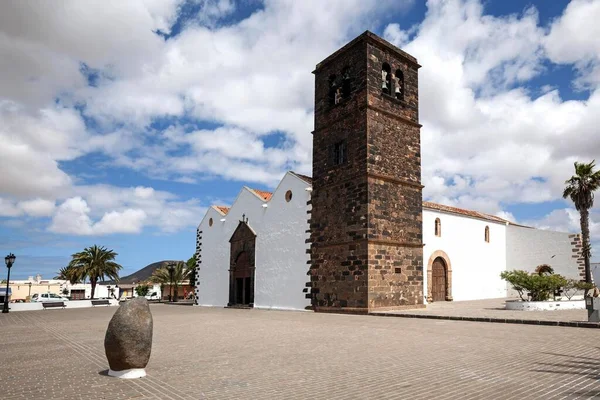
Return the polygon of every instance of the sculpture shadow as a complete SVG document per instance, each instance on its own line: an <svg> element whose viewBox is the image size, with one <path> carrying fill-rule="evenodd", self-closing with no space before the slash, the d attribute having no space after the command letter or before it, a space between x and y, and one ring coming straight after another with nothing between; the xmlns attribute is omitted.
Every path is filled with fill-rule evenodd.
<svg viewBox="0 0 600 400"><path fill-rule="evenodd" d="M107 370L109 369L103 370L97 373L102 376L108 376L106 377L110 376L108 374L109 370Z"/></svg>

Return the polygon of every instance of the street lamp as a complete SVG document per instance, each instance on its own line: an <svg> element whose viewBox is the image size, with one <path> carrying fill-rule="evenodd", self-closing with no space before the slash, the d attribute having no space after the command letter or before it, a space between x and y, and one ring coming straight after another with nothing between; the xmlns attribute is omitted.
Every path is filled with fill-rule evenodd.
<svg viewBox="0 0 600 400"><path fill-rule="evenodd" d="M8 269L7 283L6 290L4 298L4 303L2 313L9 313L8 298L9 289L10 275L10 270L15 261L16 258L14 254L11 253L5 257L5 262Z"/></svg>
<svg viewBox="0 0 600 400"><path fill-rule="evenodd" d="M174 269L175 267L173 263L169 263L167 267L167 269L169 272L170 283L169 300L171 303L173 300L172 289L173 283L172 285L173 279Z"/></svg>

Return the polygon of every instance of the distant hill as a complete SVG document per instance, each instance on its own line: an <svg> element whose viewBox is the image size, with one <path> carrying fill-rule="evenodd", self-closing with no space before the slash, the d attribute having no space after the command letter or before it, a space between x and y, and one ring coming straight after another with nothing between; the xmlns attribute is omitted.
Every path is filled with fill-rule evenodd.
<svg viewBox="0 0 600 400"><path fill-rule="evenodd" d="M143 268L129 275L119 278L119 284L131 284L148 280L155 270L163 266L166 266L166 263L182 261L180 260L164 260L150 264ZM107 281L105 282L101 282L101 284L115 284L115 281Z"/></svg>

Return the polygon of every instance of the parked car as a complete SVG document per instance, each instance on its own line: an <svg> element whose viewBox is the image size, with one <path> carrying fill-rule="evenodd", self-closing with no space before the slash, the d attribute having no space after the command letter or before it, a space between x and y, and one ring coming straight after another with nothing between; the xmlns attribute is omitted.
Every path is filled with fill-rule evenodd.
<svg viewBox="0 0 600 400"><path fill-rule="evenodd" d="M63 297L53 293L45 293L37 294L38 293L31 295L31 302L52 302L69 301L69 299L65 297Z"/></svg>
<svg viewBox="0 0 600 400"><path fill-rule="evenodd" d="M154 291L146 295L145 298L148 300L159 300L160 298L157 293L157 292Z"/></svg>

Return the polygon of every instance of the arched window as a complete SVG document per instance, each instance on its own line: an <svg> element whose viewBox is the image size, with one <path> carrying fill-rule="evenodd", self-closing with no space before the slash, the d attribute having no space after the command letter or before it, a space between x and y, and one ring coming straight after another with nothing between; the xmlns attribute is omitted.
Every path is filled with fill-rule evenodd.
<svg viewBox="0 0 600 400"><path fill-rule="evenodd" d="M490 242L490 239L489 226L486 226L485 229L485 242Z"/></svg>
<svg viewBox="0 0 600 400"><path fill-rule="evenodd" d="M391 94L391 69L388 63L383 63L382 66L382 72L381 70L382 75L381 80L382 78L382 92L386 93L387 94Z"/></svg>
<svg viewBox="0 0 600 400"><path fill-rule="evenodd" d="M404 100L404 76L402 71L398 69L395 73L395 80L394 84L395 88L394 87L395 93L395 97L400 100Z"/></svg>
<svg viewBox="0 0 600 400"><path fill-rule="evenodd" d="M352 80L349 67L345 67L342 71L342 94L343 98L347 98L350 96L352 89L351 85L352 81Z"/></svg>
<svg viewBox="0 0 600 400"><path fill-rule="evenodd" d="M436 218L435 223L435 236L441 237L441 222L439 218Z"/></svg>
<svg viewBox="0 0 600 400"><path fill-rule="evenodd" d="M337 104L335 100L336 100L336 92L338 88L337 86L336 79L337 78L335 74L333 74L329 76L328 85L329 87L328 96L330 104Z"/></svg>

